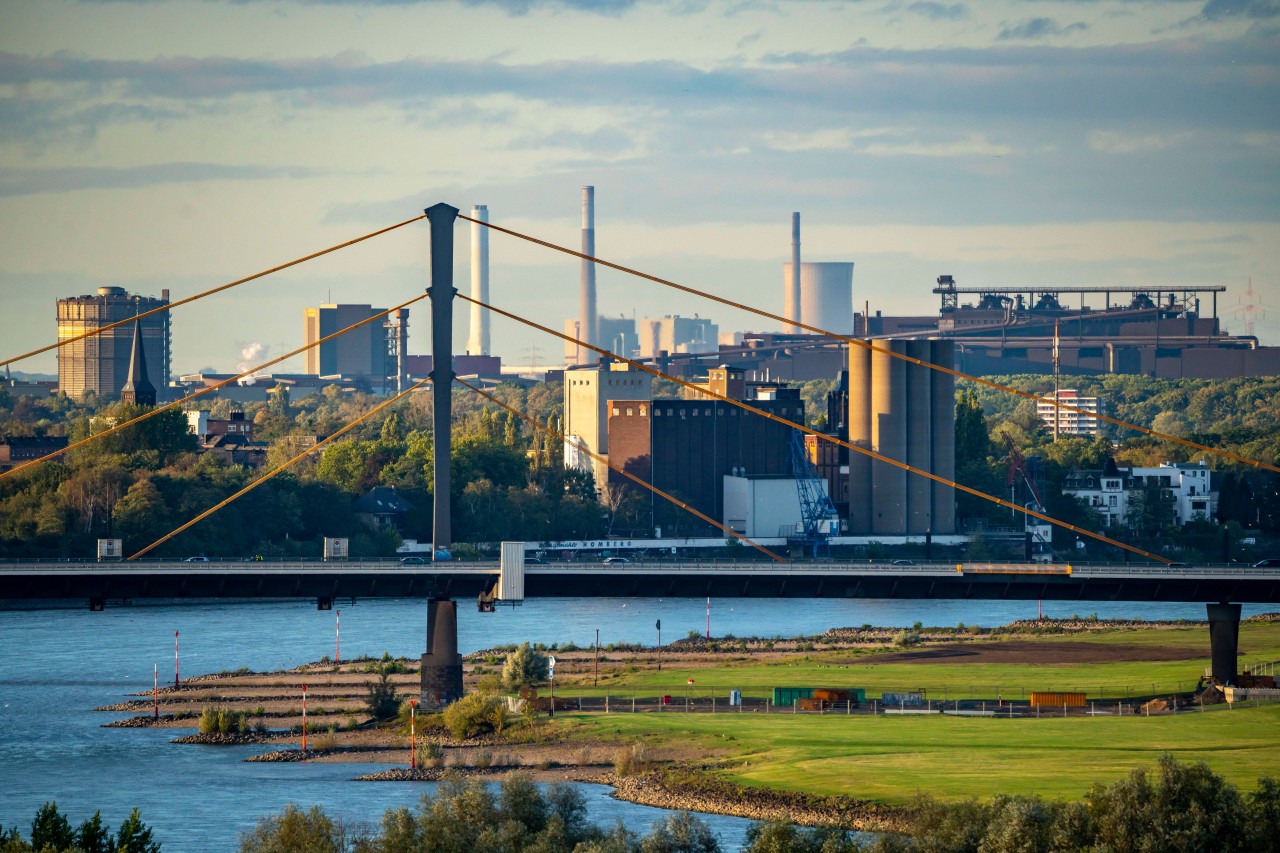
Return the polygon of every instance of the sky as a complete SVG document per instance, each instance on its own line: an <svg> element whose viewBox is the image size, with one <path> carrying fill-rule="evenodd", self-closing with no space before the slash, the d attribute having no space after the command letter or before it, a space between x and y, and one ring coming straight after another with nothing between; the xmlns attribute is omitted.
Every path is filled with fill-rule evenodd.
<svg viewBox="0 0 1280 853"><path fill-rule="evenodd" d="M887 313L936 314L935 278L951 273L961 286L1225 285L1218 311L1229 331L1243 335L1247 318L1264 345L1280 343L1280 0L723 0L0 0L0 348L6 358L56 340L55 300L110 285L175 300L415 216L433 204L488 205L491 222L577 249L582 185L595 185L598 256L780 313L793 210L801 212L804 261L855 261L854 303ZM329 302L398 305L428 287L428 227L424 221L174 311L174 372L233 369L247 351L273 356L303 343L303 308ZM490 239L493 303L555 328L578 310L579 261L496 233ZM777 324L607 270L599 271L599 307L606 316L711 316L723 329L772 330ZM509 362L557 363L561 341L495 317L493 350ZM455 285L469 289L469 225L457 223ZM425 302L411 309L409 350L429 352ZM57 372L52 352L12 365L21 372ZM454 349L465 348L467 306L457 303Z"/></svg>

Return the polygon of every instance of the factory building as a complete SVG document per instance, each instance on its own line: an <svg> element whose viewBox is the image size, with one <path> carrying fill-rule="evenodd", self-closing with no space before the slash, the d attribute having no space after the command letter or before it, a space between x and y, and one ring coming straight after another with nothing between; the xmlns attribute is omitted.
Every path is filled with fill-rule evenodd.
<svg viewBox="0 0 1280 853"><path fill-rule="evenodd" d="M58 351L59 390L76 400L90 393L105 398L118 398L129 378L135 331L135 323L125 323L105 332L65 344ZM169 304L169 290L162 290L160 299L129 294L122 287L106 286L98 288L96 294L65 298L57 300L57 332L59 341L65 341ZM141 341L148 379L153 388L168 388L171 369L171 336L169 311L164 311L140 320Z"/></svg>
<svg viewBox="0 0 1280 853"><path fill-rule="evenodd" d="M662 353L714 353L718 350L719 332L718 326L710 320L698 317L688 318L677 315L668 315L663 317L642 319L637 322L638 352L640 358L656 358Z"/></svg>
<svg viewBox="0 0 1280 853"><path fill-rule="evenodd" d="M849 348L848 441L892 460L954 480L955 462L955 384L953 376L895 357L888 352L951 368L955 346L949 341L877 341L873 341L876 350L854 345ZM955 531L955 502L953 489L856 451L849 451L849 534L858 535L949 534Z"/></svg>
<svg viewBox="0 0 1280 853"><path fill-rule="evenodd" d="M599 316L596 322L601 347L617 355L628 358L635 357L638 347L638 341L636 333L636 322L633 318ZM574 341L584 341L581 319L573 318L564 321L563 331L566 336L575 340L564 342L564 360L566 365L581 365L589 363L586 355L589 351Z"/></svg>
<svg viewBox="0 0 1280 853"><path fill-rule="evenodd" d="M644 400L613 400L607 413L611 463L658 487L714 519L725 521L725 493L728 488L738 524L748 522L741 507L752 505L753 488L742 480L793 478L789 443L793 429L720 400L666 399ZM655 527L663 527L667 535L716 535L716 529L673 507L662 498L650 497ZM758 396L748 399L749 405L796 423L804 424L804 405L796 388L775 388L762 399ZM783 492L768 487L777 483L758 486L760 496L786 492L787 485L778 486ZM799 518L799 501L786 507L788 518ZM611 471L611 483L627 484L628 479ZM778 522L771 521L772 536L778 535ZM672 530L671 525L693 525ZM789 486L794 494L794 479Z"/></svg>
<svg viewBox="0 0 1280 853"><path fill-rule="evenodd" d="M306 350L305 373L320 376L344 375L363 378L377 390L393 390L398 385L397 376L407 377L408 309L401 309L384 319L373 320L334 339ZM304 308L304 338L310 346L325 337L385 311L366 304L325 304L315 308Z"/></svg>
<svg viewBox="0 0 1280 853"><path fill-rule="evenodd" d="M566 467L592 473L598 488L607 482L608 467L583 451L589 451L608 458L610 454L610 438L608 430L609 406L612 401L622 399L647 403L652 394L652 378L650 374L627 365L606 360L595 366L566 370L563 382L564 404L564 431L565 436L564 463Z"/></svg>

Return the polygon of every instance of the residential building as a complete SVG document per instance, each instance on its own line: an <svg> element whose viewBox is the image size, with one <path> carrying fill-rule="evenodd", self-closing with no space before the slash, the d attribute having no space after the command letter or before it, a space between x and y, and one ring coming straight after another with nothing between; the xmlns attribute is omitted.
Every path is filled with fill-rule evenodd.
<svg viewBox="0 0 1280 853"><path fill-rule="evenodd" d="M1163 463L1157 467L1120 468L1109 458L1103 469L1074 471L1063 482L1062 492L1083 500L1102 517L1105 527L1117 527L1127 524L1135 496L1153 487L1160 489L1159 493L1170 501L1174 524L1182 526L1195 519L1215 519L1217 511L1217 496L1211 489L1211 471L1202 463Z"/></svg>
<svg viewBox="0 0 1280 853"><path fill-rule="evenodd" d="M69 439L64 436L6 436L0 438L0 471L4 471L21 464L40 458L49 454L67 448Z"/></svg>
<svg viewBox="0 0 1280 853"><path fill-rule="evenodd" d="M1055 396L1051 394L1037 402L1037 414L1050 432L1060 435L1087 436L1098 436L1100 427L1098 415L1103 413L1103 404L1101 398L1082 396L1076 389L1060 389ZM1055 399L1060 403L1074 407L1084 411L1075 411L1059 408L1052 403Z"/></svg>

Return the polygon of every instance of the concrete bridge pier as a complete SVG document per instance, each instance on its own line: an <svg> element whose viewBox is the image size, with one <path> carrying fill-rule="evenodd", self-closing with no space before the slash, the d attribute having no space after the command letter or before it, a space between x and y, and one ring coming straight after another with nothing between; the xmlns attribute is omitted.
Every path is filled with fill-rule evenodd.
<svg viewBox="0 0 1280 853"><path fill-rule="evenodd" d="M427 651L421 658L420 707L426 711L440 710L449 704L461 698L463 694L463 667L462 658L458 651L456 602L448 599L433 599L427 605Z"/></svg>
<svg viewBox="0 0 1280 853"><path fill-rule="evenodd" d="M1238 640L1241 604L1215 603L1206 604L1209 624L1211 647L1211 675L1222 685L1235 685L1237 678Z"/></svg>

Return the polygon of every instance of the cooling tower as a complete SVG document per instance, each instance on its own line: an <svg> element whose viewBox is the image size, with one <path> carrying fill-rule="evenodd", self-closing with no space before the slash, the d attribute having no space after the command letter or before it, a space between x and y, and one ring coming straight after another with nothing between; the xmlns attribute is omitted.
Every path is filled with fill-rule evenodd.
<svg viewBox="0 0 1280 853"><path fill-rule="evenodd" d="M489 304L489 258L488 243L489 229L478 222L471 222L471 297L481 302ZM473 303L470 307L470 331L466 350L468 355L490 355L490 320L488 311ZM472 219L488 223L487 205L475 205L472 209Z"/></svg>
<svg viewBox="0 0 1280 853"><path fill-rule="evenodd" d="M930 370L932 472L948 480L955 480L955 377L942 371ZM954 533L956 528L955 507L955 490L934 481L932 485L933 501L933 532L941 534ZM936 340L930 342L931 363L953 369L955 358L955 345L953 341Z"/></svg>
<svg viewBox="0 0 1280 853"><path fill-rule="evenodd" d="M854 268L854 262L806 262L800 264L798 304L798 314L786 314L806 325L842 335L853 335L853 300L852 279ZM794 265L787 262L784 266L784 280L792 282Z"/></svg>
<svg viewBox="0 0 1280 853"><path fill-rule="evenodd" d="M581 340L586 343L598 346L595 263L584 259L581 263L581 278L580 311L579 317ZM582 191L582 254L595 257L594 211L594 186L583 186ZM579 364L588 364L597 362L598 354L588 350Z"/></svg>

